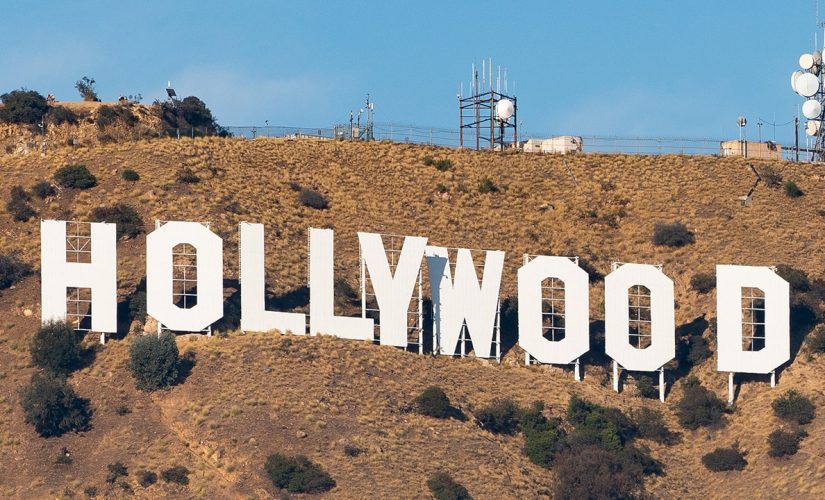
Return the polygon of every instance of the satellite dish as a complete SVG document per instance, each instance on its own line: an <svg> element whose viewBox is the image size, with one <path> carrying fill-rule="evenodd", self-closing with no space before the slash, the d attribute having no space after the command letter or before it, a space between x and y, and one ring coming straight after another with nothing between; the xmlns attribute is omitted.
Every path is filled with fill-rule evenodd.
<svg viewBox="0 0 825 500"><path fill-rule="evenodd" d="M797 70L792 73L791 78L791 88L792 88L794 92L798 93L797 87L796 83L798 78L802 75L805 74L803 71Z"/></svg>
<svg viewBox="0 0 825 500"><path fill-rule="evenodd" d="M822 63L822 53L818 50L814 52L813 51L812 56L815 65L821 65Z"/></svg>
<svg viewBox="0 0 825 500"><path fill-rule="evenodd" d="M514 106L513 102L508 99L501 99L496 105L496 116L498 120L503 121L507 121L514 113Z"/></svg>
<svg viewBox="0 0 825 500"><path fill-rule="evenodd" d="M814 136L818 135L821 127L821 120L810 120L806 122L806 134L809 136Z"/></svg>
<svg viewBox="0 0 825 500"><path fill-rule="evenodd" d="M819 81L817 77L810 73L805 73L796 78L796 92L805 97L813 97L819 90Z"/></svg>
<svg viewBox="0 0 825 500"><path fill-rule="evenodd" d="M809 99L803 104L802 108L802 112L805 117L812 120L820 118L822 111L822 105L818 100L814 99Z"/></svg>
<svg viewBox="0 0 825 500"><path fill-rule="evenodd" d="M802 69L807 70L811 68L815 63L813 54L806 54L801 55L799 59L799 64Z"/></svg>

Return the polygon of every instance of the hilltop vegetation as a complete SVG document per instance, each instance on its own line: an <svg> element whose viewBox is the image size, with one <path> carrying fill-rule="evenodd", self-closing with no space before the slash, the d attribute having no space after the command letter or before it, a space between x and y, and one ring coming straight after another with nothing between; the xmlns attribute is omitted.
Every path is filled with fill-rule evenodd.
<svg viewBox="0 0 825 500"><path fill-rule="evenodd" d="M398 144L204 138L144 141L74 148L51 142L44 155L15 152L0 156L0 188L37 214L23 221L10 210L0 215L0 307L7 313L0 327L0 452L0 496L97 496L276 497L278 488L321 492L332 498L441 495L476 498L581 496L576 484L589 484L592 491L616 491L660 497L743 496L756 490L765 496L817 497L825 494L825 421L822 417L822 323L825 171L821 166L772 163L754 165L779 177L773 188L760 184L747 208L736 201L751 188L755 175L743 159L672 156L579 155L564 157L476 152ZM335 228L337 312L358 312L358 231L427 236L433 245L505 250L502 364L448 359L339 339L238 333L238 225L242 221L265 223L269 307L306 312L307 227ZM118 245L121 331L102 348L91 334L78 345L64 335L61 352L40 354L33 363L31 347L39 328L39 218L128 221ZM196 334L140 345L137 335L158 330L145 316L145 235L156 219L205 221L225 242L226 318L215 325L212 339ZM724 407L728 376L715 370L715 268L714 264L776 265L793 287L792 362L780 372L775 390L767 377L740 377L735 408ZM678 356L666 369L669 388L665 405L649 398L651 374L623 374L621 394L613 393L603 339L603 277L614 261L660 264L675 284ZM524 353L515 343L513 304L516 272L525 254L578 255L591 276L591 351L583 360L584 380L576 382L568 368L523 365ZM38 395L48 390L63 396L53 399L74 415L46 440L27 419L19 391L37 375ZM147 364L141 353L164 352L163 362ZM804 196L787 196L782 186L792 180ZM582 478L582 483L559 481L559 475ZM51 365L62 374L39 375Z"/></svg>

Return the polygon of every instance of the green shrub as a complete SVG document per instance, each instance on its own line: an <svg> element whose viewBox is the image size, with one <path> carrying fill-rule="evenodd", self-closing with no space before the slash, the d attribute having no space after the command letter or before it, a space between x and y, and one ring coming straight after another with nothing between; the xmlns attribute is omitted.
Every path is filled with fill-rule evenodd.
<svg viewBox="0 0 825 500"><path fill-rule="evenodd" d="M299 194L299 200L301 204L307 207L320 210L327 209L329 205L328 200L317 190L306 188L302 188Z"/></svg>
<svg viewBox="0 0 825 500"><path fill-rule="evenodd" d="M116 224L116 232L117 238L132 238L144 232L144 223L138 212L132 207L128 205L120 203L112 206L94 208L89 215L89 222L104 222Z"/></svg>
<svg viewBox="0 0 825 500"><path fill-rule="evenodd" d="M107 464L107 475L106 482L112 484L116 482L118 478L128 476L128 469L123 463L118 461L118 462Z"/></svg>
<svg viewBox="0 0 825 500"><path fill-rule="evenodd" d="M499 188L496 185L493 180L485 176L481 181L478 188L479 193L485 194L498 192Z"/></svg>
<svg viewBox="0 0 825 500"><path fill-rule="evenodd" d="M784 191L787 196L793 198L801 197L804 193L793 180L787 180L783 185Z"/></svg>
<svg viewBox="0 0 825 500"><path fill-rule="evenodd" d="M177 183L188 184L194 184L200 182L200 178L190 167L186 167L178 172L176 179Z"/></svg>
<svg viewBox="0 0 825 500"><path fill-rule="evenodd" d="M178 369L179 353L174 336L170 333L166 333L159 336L152 334L137 337L130 346L130 367L138 389L145 391L152 391L168 387L174 384L178 376Z"/></svg>
<svg viewBox="0 0 825 500"><path fill-rule="evenodd" d="M64 124L74 125L78 123L78 115L68 108L63 106L57 106L51 108L47 114L48 121L57 126Z"/></svg>
<svg viewBox="0 0 825 500"><path fill-rule="evenodd" d="M494 401L489 405L476 412L475 417L480 427L490 432L498 434L515 434L519 426L519 420L518 418L519 410L515 402L509 399L500 399Z"/></svg>
<svg viewBox="0 0 825 500"><path fill-rule="evenodd" d="M28 265L17 260L16 255L0 254L0 290L8 288L19 281L31 272L31 267Z"/></svg>
<svg viewBox="0 0 825 500"><path fill-rule="evenodd" d="M644 398L655 399L659 398L659 390L651 377L645 375L641 375L636 381L636 389L639 395Z"/></svg>
<svg viewBox="0 0 825 500"><path fill-rule="evenodd" d="M135 182L139 180L140 179L140 175L134 170L130 169L127 169L122 172L121 177L125 180L131 182Z"/></svg>
<svg viewBox="0 0 825 500"><path fill-rule="evenodd" d="M267 458L264 468L267 475L275 486L293 493L323 493L335 487L336 483L327 472L300 454L291 458L275 452Z"/></svg>
<svg viewBox="0 0 825 500"><path fill-rule="evenodd" d="M798 453L800 441L808 435L805 431L791 432L778 429L770 434L768 438L769 450L768 452L769 456L776 458L793 455Z"/></svg>
<svg viewBox="0 0 825 500"><path fill-rule="evenodd" d="M776 399L772 403L772 408L776 416L784 420L804 425L810 423L815 417L815 407L809 398L792 389Z"/></svg>
<svg viewBox="0 0 825 500"><path fill-rule="evenodd" d="M816 353L821 353L825 352L825 324L818 324L815 328L809 335L806 341L810 350ZM0 270L0 288L2 288L2 270ZM2 269L1 265L0 269Z"/></svg>
<svg viewBox="0 0 825 500"><path fill-rule="evenodd" d="M21 124L32 125L41 123L49 108L46 100L42 95L35 91L30 91L23 89L9 92L0 96L0 100L4 104L0 109L0 121L16 124Z"/></svg>
<svg viewBox="0 0 825 500"><path fill-rule="evenodd" d="M454 410L450 403L449 399L444 391L438 387L432 386L425 389L415 400L415 406L418 413L428 416L441 419L448 418L453 415Z"/></svg>
<svg viewBox="0 0 825 500"><path fill-rule="evenodd" d="M103 105L97 111L95 122L98 128L102 129L118 123L128 126L133 126L137 124L138 120L129 107L120 105L112 106Z"/></svg>
<svg viewBox="0 0 825 500"><path fill-rule="evenodd" d="M136 320L138 323L143 324L146 318L146 292L143 290L137 290L130 296L128 300L129 314L132 320Z"/></svg>
<svg viewBox="0 0 825 500"><path fill-rule="evenodd" d="M32 191L37 198L43 199L55 195L56 191L53 185L47 181L40 181L32 186Z"/></svg>
<svg viewBox="0 0 825 500"><path fill-rule="evenodd" d="M138 472L138 482L141 486L145 488L151 486L157 482L158 476L155 472L151 471L144 470Z"/></svg>
<svg viewBox="0 0 825 500"><path fill-rule="evenodd" d="M67 188L86 189L91 188L97 185L97 179L84 165L76 164L72 164L59 168L56 172L54 176L55 181L60 185Z"/></svg>
<svg viewBox="0 0 825 500"><path fill-rule="evenodd" d="M694 243L695 240L694 235L685 225L679 222L671 223L667 223L657 222L654 226L654 231L652 239L654 245L661 246L679 247Z"/></svg>
<svg viewBox="0 0 825 500"><path fill-rule="evenodd" d="M188 475L190 471L185 466L173 466L173 467L161 470L161 477L165 482L183 485L187 485L189 481Z"/></svg>
<svg viewBox="0 0 825 500"><path fill-rule="evenodd" d="M715 472L738 470L742 470L747 466L747 462L741 452L734 447L728 448L722 448L720 447L702 457L702 462L708 470Z"/></svg>
<svg viewBox="0 0 825 500"><path fill-rule="evenodd" d="M95 85L96 81L92 78L85 76L79 80L75 83L75 87L78 91L81 98L85 101L97 102L100 101L96 92Z"/></svg>
<svg viewBox="0 0 825 500"><path fill-rule="evenodd" d="M437 170L444 172L453 169L453 162L449 159L440 159L431 164L434 165ZM426 165L426 160L425 163Z"/></svg>
<svg viewBox="0 0 825 500"><path fill-rule="evenodd" d="M556 480L552 497L560 499L625 499L640 498L643 485L639 469L624 462L620 457L594 445L588 445L564 453L559 456L554 467Z"/></svg>
<svg viewBox="0 0 825 500"><path fill-rule="evenodd" d="M436 187L436 191L440 194L446 193L448 190L447 186L442 183L439 183Z"/></svg>
<svg viewBox="0 0 825 500"><path fill-rule="evenodd" d="M442 472L436 472L430 476L427 481L427 485L431 493L436 500L471 500L472 498L466 488L462 485L454 480L448 473Z"/></svg>
<svg viewBox="0 0 825 500"><path fill-rule="evenodd" d="M77 396L73 389L67 384L64 378L47 374L35 373L32 377L30 383L21 392L21 401L26 423L34 425L36 431L41 437L58 436L70 431L82 431L90 428L91 411L88 400Z"/></svg>
<svg viewBox="0 0 825 500"><path fill-rule="evenodd" d="M607 450L613 452L619 451L624 445L628 441L638 434L638 430L633 422L617 408L604 407L580 398L576 395L572 395L569 400L567 414L568 420L575 428L577 433L584 437L592 439L599 443Z"/></svg>
<svg viewBox="0 0 825 500"><path fill-rule="evenodd" d="M355 445L349 444L345 445L343 450L345 455L351 457L355 457L365 452L365 450Z"/></svg>
<svg viewBox="0 0 825 500"><path fill-rule="evenodd" d="M633 413L632 417L637 428L639 437L667 444L672 441L675 436L667 427L663 421L662 412L647 408L642 408L637 412Z"/></svg>
<svg viewBox="0 0 825 500"><path fill-rule="evenodd" d="M429 155L425 155L423 159L423 164L426 166L432 166L436 163L432 156Z"/></svg>
<svg viewBox="0 0 825 500"><path fill-rule="evenodd" d="M693 276L690 282L692 289L701 294L705 294L711 292L716 286L716 276L710 273L700 273Z"/></svg>
<svg viewBox="0 0 825 500"><path fill-rule="evenodd" d="M26 202L18 199L12 199L7 202L6 207L7 212L11 215L15 221L22 222L26 222L37 214L36 210Z"/></svg>
<svg viewBox="0 0 825 500"><path fill-rule="evenodd" d="M680 425L693 431L701 426L712 426L722 423L722 417L726 407L725 403L712 392L702 386L696 378L691 376L684 381L684 392L682 398L676 405L676 412Z"/></svg>
<svg viewBox="0 0 825 500"><path fill-rule="evenodd" d="M198 130L190 130L193 135L203 135L211 129L220 135L224 133L220 128L211 112L204 102L194 96L187 96L183 100L172 103L166 102L157 104L155 109L162 121L163 127L169 129L179 129L194 128Z"/></svg>
<svg viewBox="0 0 825 500"><path fill-rule="evenodd" d="M533 463L543 467L549 467L553 462L558 454L564 447L566 434L560 426L560 419L545 419L541 425L524 428L525 443L523 452Z"/></svg>
<svg viewBox="0 0 825 500"><path fill-rule="evenodd" d="M82 352L81 346L82 335L75 331L73 327L65 322L49 322L39 328L31 342L30 351L33 364L55 374L67 374L79 364Z"/></svg>

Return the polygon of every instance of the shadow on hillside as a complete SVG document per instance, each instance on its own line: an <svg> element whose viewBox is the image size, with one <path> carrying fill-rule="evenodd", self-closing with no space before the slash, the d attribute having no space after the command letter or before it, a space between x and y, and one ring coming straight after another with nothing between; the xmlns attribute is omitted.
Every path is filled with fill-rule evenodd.
<svg viewBox="0 0 825 500"><path fill-rule="evenodd" d="M224 299L223 308L223 317L212 325L215 332L227 332L236 330L240 328L241 308L241 283L235 279L223 279L224 292L230 291L229 295ZM301 286L280 294L274 294L269 290L265 290L265 309L269 311L290 312L308 312L309 298L309 287Z"/></svg>
<svg viewBox="0 0 825 500"><path fill-rule="evenodd" d="M133 292L117 303L117 332L108 338L115 340L120 340L126 337L133 321L137 320L142 323L146 321L146 280L144 276L138 284Z"/></svg>
<svg viewBox="0 0 825 500"><path fill-rule="evenodd" d="M192 350L186 350L179 360L177 365L178 375L175 384L179 385L184 383L191 373L196 364L196 353Z"/></svg>

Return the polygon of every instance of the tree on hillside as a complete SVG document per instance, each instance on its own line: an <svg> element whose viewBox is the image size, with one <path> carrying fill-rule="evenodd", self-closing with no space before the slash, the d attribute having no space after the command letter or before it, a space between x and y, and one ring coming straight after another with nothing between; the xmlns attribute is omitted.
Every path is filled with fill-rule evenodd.
<svg viewBox="0 0 825 500"><path fill-rule="evenodd" d="M74 84L81 97L84 101L96 102L100 101L95 88L96 80L87 76L85 76L79 80Z"/></svg>
<svg viewBox="0 0 825 500"><path fill-rule="evenodd" d="M170 102L156 102L157 111L162 121L164 128L171 129L194 129L194 135L204 135L211 129L212 134L218 131L219 126L211 111L202 100L194 96L189 96L180 101Z"/></svg>
<svg viewBox="0 0 825 500"><path fill-rule="evenodd" d="M49 108L46 100L42 95L35 91L22 89L9 92L0 96L3 106L0 110L0 121L17 124L37 124L42 122L44 115L48 112Z"/></svg>

